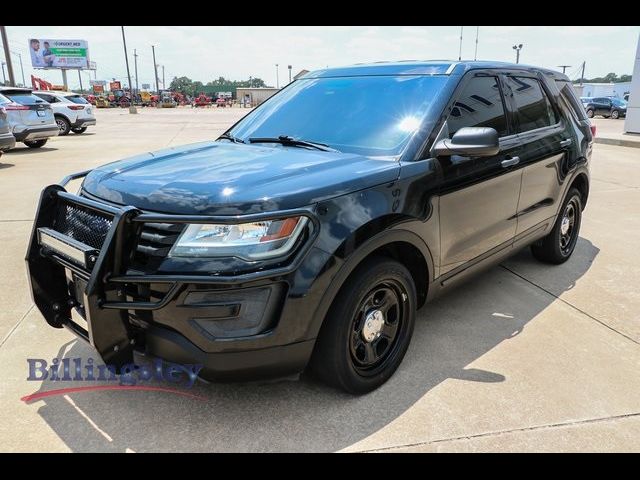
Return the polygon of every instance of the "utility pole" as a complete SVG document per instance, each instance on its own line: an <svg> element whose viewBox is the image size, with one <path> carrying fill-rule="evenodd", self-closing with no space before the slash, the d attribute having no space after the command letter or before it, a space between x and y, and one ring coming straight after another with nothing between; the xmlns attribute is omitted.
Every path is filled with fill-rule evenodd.
<svg viewBox="0 0 640 480"><path fill-rule="evenodd" d="M6 26L0 26L0 32L4 49L4 53L6 62L9 79L9 86L16 86L15 81L12 64L11 60L10 53L6 31ZM5 83L6 85L6 78Z"/></svg>
<svg viewBox="0 0 640 480"><path fill-rule="evenodd" d="M134 49L134 66L135 72L136 88L136 92L139 92L138 79L137 60L138 54L137 56L137 51L138 50Z"/></svg>
<svg viewBox="0 0 640 480"><path fill-rule="evenodd" d="M166 89L165 76L165 67L166 66L162 65L162 80L163 90Z"/></svg>
<svg viewBox="0 0 640 480"><path fill-rule="evenodd" d="M80 86L81 93L85 93L83 91L83 86L81 76L81 69L78 69L78 75Z"/></svg>
<svg viewBox="0 0 640 480"><path fill-rule="evenodd" d="M460 34L459 51L459 56L458 60L461 61L461 55L463 39L463 26L461 26Z"/></svg>
<svg viewBox="0 0 640 480"><path fill-rule="evenodd" d="M292 65L288 65L289 77L289 83L291 83L292 79Z"/></svg>
<svg viewBox="0 0 640 480"><path fill-rule="evenodd" d="M566 67L567 68L571 67L571 65L559 65L558 68L563 68L562 72L564 75L566 71Z"/></svg>
<svg viewBox="0 0 640 480"><path fill-rule="evenodd" d="M155 81L156 89L156 93L159 93L158 80L158 76L156 59L155 54L155 47L153 44L152 47L153 59L154 67Z"/></svg>
<svg viewBox="0 0 640 480"><path fill-rule="evenodd" d="M478 44L479 34L479 26L477 26L476 29L475 49L474 56L474 61L478 60L477 59Z"/></svg>
<svg viewBox="0 0 640 480"><path fill-rule="evenodd" d="M133 88L131 80L130 70L129 65L126 45L126 41L124 29L124 26L121 26L121 29L123 41L123 45L125 57L127 71L128 81L130 93L130 99L129 114L136 114L137 112L136 108L134 104L134 97Z"/></svg>
<svg viewBox="0 0 640 480"><path fill-rule="evenodd" d="M276 88L279 88L279 64L276 63L275 65L276 69Z"/></svg>
<svg viewBox="0 0 640 480"><path fill-rule="evenodd" d="M516 64L520 63L519 62L520 54L521 49L523 48L523 44L519 44L517 45L513 45L513 47L512 47L516 52Z"/></svg>
<svg viewBox="0 0 640 480"><path fill-rule="evenodd" d="M23 65L21 55L21 53L13 51L11 51L11 52L19 57L19 61L21 70L22 81L23 80L22 84L26 87L26 83L24 73Z"/></svg>
<svg viewBox="0 0 640 480"><path fill-rule="evenodd" d="M584 78L585 74L585 71L586 61L583 61L581 72L580 84L582 87Z"/></svg>
<svg viewBox="0 0 640 480"><path fill-rule="evenodd" d="M3 83L4 86L6 83L5 65L5 63L4 61L0 62L2 63Z"/></svg>

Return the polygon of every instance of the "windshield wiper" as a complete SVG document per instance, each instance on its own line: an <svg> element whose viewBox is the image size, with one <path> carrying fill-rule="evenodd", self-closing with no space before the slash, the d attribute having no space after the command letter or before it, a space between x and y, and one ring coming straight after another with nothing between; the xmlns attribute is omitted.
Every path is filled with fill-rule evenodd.
<svg viewBox="0 0 640 480"><path fill-rule="evenodd" d="M237 137L234 136L228 133L224 133L218 137L218 141L220 139L225 139L229 140L234 143L240 143L244 144L245 142Z"/></svg>
<svg viewBox="0 0 640 480"><path fill-rule="evenodd" d="M265 138L255 137L249 138L249 143L279 143L285 146L313 148L318 150L330 152L338 152L338 150L331 148L327 145L322 143L302 140L293 138L293 137L285 135L281 135L277 137L263 137Z"/></svg>

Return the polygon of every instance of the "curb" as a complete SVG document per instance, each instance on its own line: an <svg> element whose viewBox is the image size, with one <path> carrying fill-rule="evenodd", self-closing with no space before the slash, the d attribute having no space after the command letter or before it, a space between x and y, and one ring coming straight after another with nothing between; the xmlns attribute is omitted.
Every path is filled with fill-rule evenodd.
<svg viewBox="0 0 640 480"><path fill-rule="evenodd" d="M636 148L640 148L640 140L632 140L602 137L598 137L596 136L594 140L595 143L628 147Z"/></svg>

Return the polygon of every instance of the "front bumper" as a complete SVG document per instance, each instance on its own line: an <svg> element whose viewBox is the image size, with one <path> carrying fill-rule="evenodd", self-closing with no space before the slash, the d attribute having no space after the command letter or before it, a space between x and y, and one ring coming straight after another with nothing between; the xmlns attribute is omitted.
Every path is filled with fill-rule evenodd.
<svg viewBox="0 0 640 480"><path fill-rule="evenodd" d="M142 226L148 223L233 223L233 217L180 216L145 213L133 207L116 207L70 194L60 185L51 185L44 190L41 197L26 258L32 295L36 305L48 323L55 328L66 327L91 344L106 363L118 368L133 361L134 350L175 362L203 364L201 375L206 378L227 380L286 375L301 371L306 365L315 341L304 336L306 327L298 314L283 315L291 291L296 271L308 255L313 238L303 243L288 263L271 269L227 276L209 273L197 275L165 274L144 274L131 270L129 263ZM110 216L112 222L101 248L95 249L55 230L56 214L68 205ZM317 218L308 210L302 210L256 215L254 220L266 220L294 214L305 215L310 219L311 231L318 231ZM300 291L290 303L300 302ZM62 182L83 176L85 172Z"/></svg>
<svg viewBox="0 0 640 480"><path fill-rule="evenodd" d="M41 126L27 126L22 129L18 130L14 130L13 134L15 137L16 141L21 142L42 139L51 137L58 136L59 130L58 126L55 124L51 125Z"/></svg>

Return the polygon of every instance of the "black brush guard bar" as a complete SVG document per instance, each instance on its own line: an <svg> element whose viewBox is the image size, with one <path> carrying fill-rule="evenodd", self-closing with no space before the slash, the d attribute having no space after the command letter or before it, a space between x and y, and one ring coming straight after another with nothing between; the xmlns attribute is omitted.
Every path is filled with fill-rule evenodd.
<svg viewBox="0 0 640 480"><path fill-rule="evenodd" d="M33 301L49 324L57 328L66 327L95 347L105 362L118 368L132 361L135 338L128 316L128 310L158 310L169 304L186 284L202 284L223 285L240 284L260 279L281 277L294 271L303 260L319 230L319 221L309 209L298 209L246 215L226 216L176 215L143 212L132 206L117 207L68 193L63 187L71 181L86 176L90 170L66 176L60 183L46 187L41 194L26 259ZM216 275L138 275L126 274L128 260L144 223L206 223L229 224L273 220L292 216L306 216L312 225L310 236L285 266L232 276ZM38 237L38 228L51 228L60 202L83 207L113 217L112 224L91 270L86 269L61 255L41 247ZM123 284L148 284L152 283L170 284L169 289L158 302L126 301ZM69 270L85 284L82 302L69 294L65 269ZM71 309L82 303L89 330L72 321Z"/></svg>

